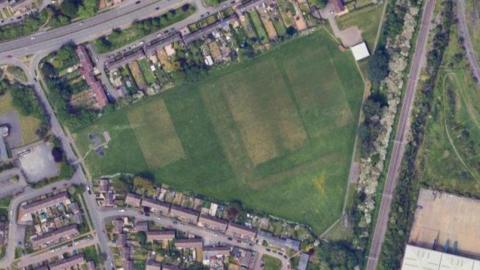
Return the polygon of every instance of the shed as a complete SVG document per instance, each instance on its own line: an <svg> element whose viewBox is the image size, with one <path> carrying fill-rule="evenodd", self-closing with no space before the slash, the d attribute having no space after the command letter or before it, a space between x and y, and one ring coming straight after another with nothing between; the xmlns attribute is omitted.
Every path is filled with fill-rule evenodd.
<svg viewBox="0 0 480 270"><path fill-rule="evenodd" d="M359 61L366 58L371 55L370 54L368 48L365 42L362 42L350 48L354 57L356 61Z"/></svg>

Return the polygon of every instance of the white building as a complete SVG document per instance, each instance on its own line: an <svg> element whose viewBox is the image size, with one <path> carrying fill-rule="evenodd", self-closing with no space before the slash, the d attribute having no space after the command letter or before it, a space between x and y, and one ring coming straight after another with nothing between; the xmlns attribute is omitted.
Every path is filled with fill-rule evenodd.
<svg viewBox="0 0 480 270"><path fill-rule="evenodd" d="M480 270L480 261L464 257L453 255L438 251L423 248L410 245L407 245L404 256L401 270Z"/></svg>
<svg viewBox="0 0 480 270"><path fill-rule="evenodd" d="M354 57L356 61L359 61L366 58L370 56L370 54L367 46L365 42L362 42L350 48Z"/></svg>

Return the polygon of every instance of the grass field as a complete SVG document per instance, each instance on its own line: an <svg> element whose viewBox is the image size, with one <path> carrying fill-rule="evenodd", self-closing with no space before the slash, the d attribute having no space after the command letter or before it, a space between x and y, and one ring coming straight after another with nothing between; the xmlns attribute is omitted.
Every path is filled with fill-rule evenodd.
<svg viewBox="0 0 480 270"><path fill-rule="evenodd" d="M459 64L455 64L454 68L445 66L441 73L435 91L436 97L431 119L428 125L424 144L421 149L422 179L438 188L472 194L480 194L480 161L478 157L480 153L480 108L480 94L472 79L464 59ZM447 59L453 63L454 56L459 50L455 35L448 50Z"/></svg>
<svg viewBox="0 0 480 270"><path fill-rule="evenodd" d="M382 14L383 9L383 5L372 5L356 10L355 10L350 13L340 17L337 20L338 24L341 29L347 28L351 26L358 26L362 32L362 35L367 44L369 49L372 50L374 49L375 41Z"/></svg>
<svg viewBox="0 0 480 270"><path fill-rule="evenodd" d="M86 162L91 173L95 176L124 172L138 173L147 171L153 173L159 182L168 184L180 190L192 191L223 200L240 200L248 207L311 225L318 232L322 232L338 218L341 211L363 89L363 84L350 53L339 51L335 42L323 30L304 37L291 41L253 60L212 71L208 79L191 85L184 85L103 117L92 126L75 132L74 136L82 153L87 153L89 148L88 134L109 131L111 140L103 158L92 152L86 157Z"/></svg>
<svg viewBox="0 0 480 270"><path fill-rule="evenodd" d="M38 140L38 136L36 135L36 131L40 126L41 120L32 116L25 116L18 112L19 118L22 137L22 145L28 144ZM0 96L0 115L13 111L18 111L14 106L12 102L12 97L8 91L2 96Z"/></svg>

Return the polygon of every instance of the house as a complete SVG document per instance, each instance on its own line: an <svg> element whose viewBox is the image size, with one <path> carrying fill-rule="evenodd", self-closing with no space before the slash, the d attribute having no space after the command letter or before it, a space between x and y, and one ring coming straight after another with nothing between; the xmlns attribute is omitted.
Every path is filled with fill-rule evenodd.
<svg viewBox="0 0 480 270"><path fill-rule="evenodd" d="M84 78L88 86L91 88L92 94L95 100L96 107L100 109L104 108L108 102L103 85L95 78L93 64L87 51L84 46L80 45L76 47L76 53L79 58L81 67L80 72Z"/></svg>
<svg viewBox="0 0 480 270"><path fill-rule="evenodd" d="M358 61L359 61L366 58L370 56L370 54L367 46L365 42L362 42L350 48L355 60Z"/></svg>
<svg viewBox="0 0 480 270"><path fill-rule="evenodd" d="M227 229L228 223L227 221L219 218L207 215L206 215L201 214L199 218L198 225L202 227L208 228L208 229L216 231L223 232Z"/></svg>
<svg viewBox="0 0 480 270"><path fill-rule="evenodd" d="M162 264L162 270L180 270L180 268L174 265L168 264Z"/></svg>
<svg viewBox="0 0 480 270"><path fill-rule="evenodd" d="M116 234L121 234L123 231L123 227L124 223L122 219L116 219L112 221L114 227L113 228L113 232Z"/></svg>
<svg viewBox="0 0 480 270"><path fill-rule="evenodd" d="M299 251L300 249L300 241L288 238L286 238L286 239L274 236L273 234L269 232L259 231L257 236L260 240L268 242L269 245L271 245L282 248L286 248L291 249L295 251Z"/></svg>
<svg viewBox="0 0 480 270"><path fill-rule="evenodd" d="M199 238L191 238L189 239L180 239L175 241L175 247L179 249L192 249L203 248L203 239Z"/></svg>
<svg viewBox="0 0 480 270"><path fill-rule="evenodd" d="M168 213L170 209L170 204L166 203L156 200L148 198L146 198L142 200L142 206L145 207L149 208L151 212L164 215L168 214Z"/></svg>
<svg viewBox="0 0 480 270"><path fill-rule="evenodd" d="M343 0L331 0L331 2L333 6L335 13L336 16L341 16L347 13L348 13L348 11L345 6Z"/></svg>
<svg viewBox="0 0 480 270"><path fill-rule="evenodd" d="M63 240L70 239L79 234L79 232L76 225L74 224L75 225L70 225L54 230L48 232L42 235L32 239L32 246L35 250L36 249L43 247L60 242L63 238Z"/></svg>
<svg viewBox="0 0 480 270"><path fill-rule="evenodd" d="M145 270L161 270L161 266L162 267L161 263L160 263L156 261L151 259L147 259L145 266L146 266Z"/></svg>
<svg viewBox="0 0 480 270"><path fill-rule="evenodd" d="M232 223L230 223L225 233L229 236L236 238L253 241L255 239L256 235L256 231L253 229L249 228L245 226L239 225Z"/></svg>
<svg viewBox="0 0 480 270"><path fill-rule="evenodd" d="M147 232L148 230L148 222L144 221L138 221L137 223L136 221L134 228L135 232Z"/></svg>
<svg viewBox="0 0 480 270"><path fill-rule="evenodd" d="M175 240L175 231L171 230L157 230L153 231L153 230L147 232L147 242L158 241L172 241L174 238Z"/></svg>
<svg viewBox="0 0 480 270"><path fill-rule="evenodd" d="M224 258L229 256L231 251L231 247L227 246L207 246L209 247L204 247L203 252L203 264L208 265L211 259L217 259Z"/></svg>
<svg viewBox="0 0 480 270"><path fill-rule="evenodd" d="M5 139L8 135L9 137L9 126L5 125L0 125L0 161L4 161L8 160L8 153L7 148L4 137Z"/></svg>
<svg viewBox="0 0 480 270"><path fill-rule="evenodd" d="M52 270L65 270L70 269L79 265L85 264L86 262L83 256L83 254L78 254L62 260L56 262L49 265L49 269Z"/></svg>
<svg viewBox="0 0 480 270"><path fill-rule="evenodd" d="M109 180L105 179L101 179L99 185L99 190L100 192L105 194L105 193L109 192L110 188L110 184Z"/></svg>
<svg viewBox="0 0 480 270"><path fill-rule="evenodd" d="M130 206L138 208L141 207L141 200L142 200L140 196L136 194L130 193L129 192L126 196L125 201L126 204Z"/></svg>
<svg viewBox="0 0 480 270"><path fill-rule="evenodd" d="M43 209L51 207L61 203L71 204L67 193L66 192L62 192L55 195L48 197L47 198L38 200L28 204L22 205L19 209L18 219L20 220L24 220L25 219L27 215L30 215L39 211Z"/></svg>
<svg viewBox="0 0 480 270"><path fill-rule="evenodd" d="M134 269L134 265L132 260L128 259L125 259L122 264L123 265L123 269L126 270L132 270Z"/></svg>
<svg viewBox="0 0 480 270"><path fill-rule="evenodd" d="M170 211L170 215L177 218L182 221L187 223L196 224L198 220L199 214L199 212L194 210L185 208L178 206L172 205Z"/></svg>
<svg viewBox="0 0 480 270"><path fill-rule="evenodd" d="M123 233L121 234L119 234L116 240L116 242L115 242L117 247L120 248L125 247L127 243L127 234Z"/></svg>

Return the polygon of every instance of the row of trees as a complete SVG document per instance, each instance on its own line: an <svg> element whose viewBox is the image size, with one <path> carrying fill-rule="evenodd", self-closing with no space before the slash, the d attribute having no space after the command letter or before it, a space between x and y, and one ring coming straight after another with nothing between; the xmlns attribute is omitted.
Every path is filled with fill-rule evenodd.
<svg viewBox="0 0 480 270"><path fill-rule="evenodd" d="M49 90L48 94L50 102L55 109L57 115L69 128L76 129L92 123L97 117L97 111L81 106L73 106L70 102L72 95L75 94L75 89L72 88L68 80L58 73L63 69L56 68L50 61L44 61L41 65L41 72L45 80L46 85ZM77 58L74 51L74 45L68 44L63 47L51 56L50 59L54 59L55 65L62 68L65 68L69 66L63 61L70 61Z"/></svg>
<svg viewBox="0 0 480 270"><path fill-rule="evenodd" d="M37 31L42 27L57 27L65 25L76 19L84 19L95 15L98 10L98 0L64 0L59 6L55 5L50 5L38 12L34 12L24 17L22 21L15 23L5 25L0 27L0 41L5 41L32 34Z"/></svg>
<svg viewBox="0 0 480 270"><path fill-rule="evenodd" d="M135 41L143 37L167 27L175 23L183 20L192 14L195 10L195 6L189 4L185 4L179 8L170 10L170 11L160 16L149 18L135 22L129 27L123 30L121 29L116 29L110 34L97 39L94 43L96 52L105 53L119 48Z"/></svg>

